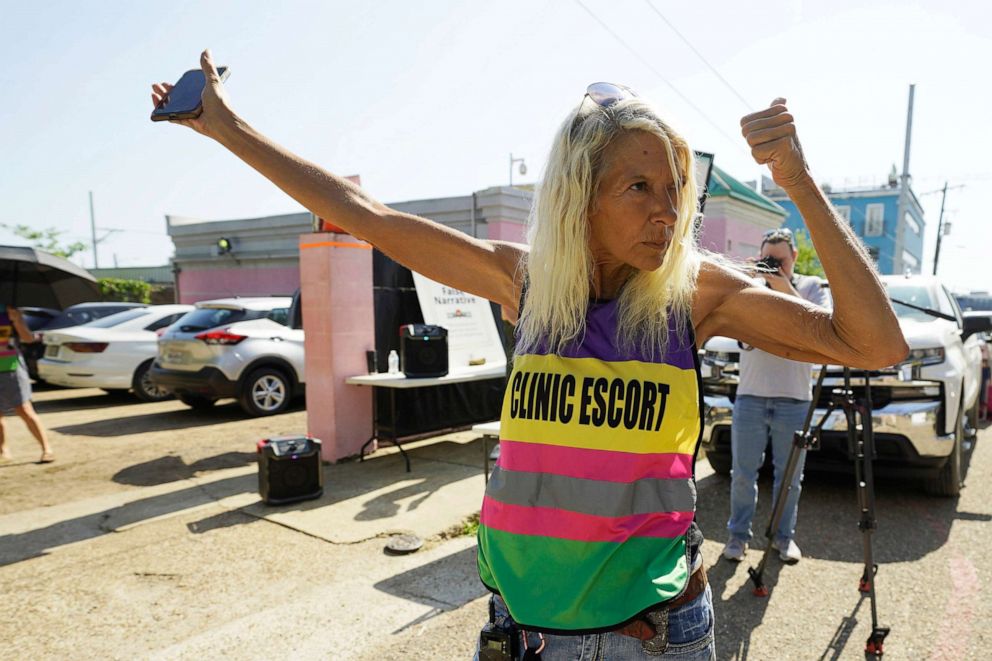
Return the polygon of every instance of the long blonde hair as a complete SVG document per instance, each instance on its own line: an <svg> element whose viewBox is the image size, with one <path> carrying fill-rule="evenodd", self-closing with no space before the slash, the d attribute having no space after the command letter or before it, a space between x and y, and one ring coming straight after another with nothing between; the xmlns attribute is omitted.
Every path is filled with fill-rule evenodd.
<svg viewBox="0 0 992 661"><path fill-rule="evenodd" d="M680 338L686 338L700 260L694 228L698 205L694 155L687 142L658 116L648 104L634 97L603 108L587 98L570 113L555 137L542 182L538 188L530 216L528 231L530 251L526 266L527 296L517 327L517 353L528 353L543 345L557 354L583 336L594 267L588 219L604 168L604 154L609 144L625 131L643 131L659 137L664 144L678 192L677 217L662 265L654 271L637 270L620 290L618 304L617 343L621 350L653 357L664 354L669 341L669 314L673 317Z"/></svg>

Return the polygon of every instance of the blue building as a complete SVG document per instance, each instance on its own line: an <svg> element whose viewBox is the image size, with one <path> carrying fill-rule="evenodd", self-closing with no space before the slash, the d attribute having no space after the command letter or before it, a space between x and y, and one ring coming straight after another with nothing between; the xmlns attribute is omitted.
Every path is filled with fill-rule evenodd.
<svg viewBox="0 0 992 661"><path fill-rule="evenodd" d="M850 222L855 232L865 244L882 274L920 273L923 265L923 240L925 225L922 208L911 188L908 192L904 217L900 223L898 217L899 183L893 176L887 186L857 187L836 191L824 185L824 190L839 214ZM782 226L794 230L805 230L805 225L791 200L769 178L763 178L762 185L763 192L789 213Z"/></svg>

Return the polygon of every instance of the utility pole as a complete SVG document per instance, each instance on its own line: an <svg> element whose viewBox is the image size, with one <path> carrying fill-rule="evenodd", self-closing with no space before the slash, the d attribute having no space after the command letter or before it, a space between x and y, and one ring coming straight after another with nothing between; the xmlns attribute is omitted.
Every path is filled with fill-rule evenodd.
<svg viewBox="0 0 992 661"><path fill-rule="evenodd" d="M94 269L99 268L98 261L97 242L94 210L93 197L93 192L89 190L89 202L91 226L91 234L94 264Z"/></svg>
<svg viewBox="0 0 992 661"><path fill-rule="evenodd" d="M938 223L936 243L933 270L933 275L937 275L938 263L943 232L943 218L948 186L946 180L942 192L942 199Z"/></svg>
<svg viewBox="0 0 992 661"><path fill-rule="evenodd" d="M946 181L942 190L942 199L938 223L936 243L933 268L933 275L937 275L938 264L942 238L945 233L945 227L943 223L943 217L945 208L946 196L948 189L963 188L963 184L950 187Z"/></svg>
<svg viewBox="0 0 992 661"><path fill-rule="evenodd" d="M903 233L905 224L904 219L907 205L910 179L909 168L915 84L911 84L909 88L909 94L902 173L900 177L900 188L897 207L896 232L896 243L893 258L894 271L898 274L902 272Z"/></svg>

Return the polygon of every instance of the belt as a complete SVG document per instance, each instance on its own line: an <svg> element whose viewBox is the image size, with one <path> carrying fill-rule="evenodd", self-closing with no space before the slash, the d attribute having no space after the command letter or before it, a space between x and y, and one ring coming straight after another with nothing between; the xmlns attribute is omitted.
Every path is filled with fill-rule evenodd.
<svg viewBox="0 0 992 661"><path fill-rule="evenodd" d="M615 632L645 641L656 637L657 633L654 621L657 621L657 616L651 617L658 611L665 611L665 617L666 613L690 602L703 593L708 582L704 564L700 566L690 577L684 593L680 596L651 611L649 611Z"/></svg>

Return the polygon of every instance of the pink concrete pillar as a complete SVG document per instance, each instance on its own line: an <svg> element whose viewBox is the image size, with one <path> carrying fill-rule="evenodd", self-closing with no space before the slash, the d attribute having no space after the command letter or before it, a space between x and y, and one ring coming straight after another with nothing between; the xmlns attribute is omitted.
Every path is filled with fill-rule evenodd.
<svg viewBox="0 0 992 661"><path fill-rule="evenodd" d="M372 424L371 394L368 388L345 385L345 377L367 373L365 351L374 349L372 246L346 234L316 233L300 235L300 274L303 320L305 332L305 356L308 432L322 441L322 459L332 462L356 454L371 434Z"/></svg>

